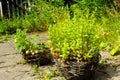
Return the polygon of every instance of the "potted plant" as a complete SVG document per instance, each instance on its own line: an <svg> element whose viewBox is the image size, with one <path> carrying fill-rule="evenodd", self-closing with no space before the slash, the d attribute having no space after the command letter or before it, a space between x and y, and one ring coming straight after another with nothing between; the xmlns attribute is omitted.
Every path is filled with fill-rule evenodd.
<svg viewBox="0 0 120 80"><path fill-rule="evenodd" d="M17 29L16 34L14 36L15 48L22 54L24 59L29 63L33 63L39 65L44 65L50 63L52 58L51 57L50 51L48 47L47 47L43 41L39 41L38 43L34 41L38 38L38 35L34 35L27 37L27 33L26 35L27 30L25 29L26 30Z"/></svg>
<svg viewBox="0 0 120 80"><path fill-rule="evenodd" d="M72 20L68 18L65 18L64 21L59 21L55 24L49 27L49 42L51 50L51 52L57 64L59 69L65 77L68 80L88 80L93 75L94 71L96 68L100 58L99 50L99 46L101 42L100 39L99 34L100 36L99 30L100 28L98 24L91 18L83 18L85 17L78 18L74 17Z"/></svg>

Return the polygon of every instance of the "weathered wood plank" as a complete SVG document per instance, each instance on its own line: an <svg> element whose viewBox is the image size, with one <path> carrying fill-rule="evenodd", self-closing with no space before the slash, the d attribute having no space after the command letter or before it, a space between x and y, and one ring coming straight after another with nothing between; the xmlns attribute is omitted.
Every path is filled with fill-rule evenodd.
<svg viewBox="0 0 120 80"><path fill-rule="evenodd" d="M7 18L12 17L15 12L15 16L16 15L20 14L19 15L26 13L26 8L31 4L25 1L27 0L0 0L1 1L0 6L0 14L1 16L5 16Z"/></svg>

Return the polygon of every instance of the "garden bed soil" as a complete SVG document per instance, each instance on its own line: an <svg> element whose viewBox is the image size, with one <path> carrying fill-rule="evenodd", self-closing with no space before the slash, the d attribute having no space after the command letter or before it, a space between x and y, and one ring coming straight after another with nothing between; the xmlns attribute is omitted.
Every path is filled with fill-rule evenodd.
<svg viewBox="0 0 120 80"><path fill-rule="evenodd" d="M29 63L40 66L45 65L51 64L52 62L52 56L51 56L49 48L45 48L44 50L39 50L37 54L31 55L33 54L26 54L26 50L23 50L22 53L23 58L25 59L27 63Z"/></svg>

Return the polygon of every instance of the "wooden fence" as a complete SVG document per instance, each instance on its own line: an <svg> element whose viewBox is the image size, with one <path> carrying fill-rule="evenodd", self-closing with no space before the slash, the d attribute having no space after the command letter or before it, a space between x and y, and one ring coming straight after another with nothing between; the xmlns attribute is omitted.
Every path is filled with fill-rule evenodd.
<svg viewBox="0 0 120 80"><path fill-rule="evenodd" d="M26 13L26 9L29 5L30 7L30 4L31 0L0 0L0 16L3 16L9 18L7 17L12 17L15 12L16 15L16 12L18 16L19 15Z"/></svg>

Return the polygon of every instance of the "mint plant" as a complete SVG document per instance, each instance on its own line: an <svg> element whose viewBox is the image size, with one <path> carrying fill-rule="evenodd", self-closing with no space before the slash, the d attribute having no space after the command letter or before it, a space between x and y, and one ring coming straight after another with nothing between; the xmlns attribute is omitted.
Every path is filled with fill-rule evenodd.
<svg viewBox="0 0 120 80"><path fill-rule="evenodd" d="M74 16L74 18L72 20L68 18L67 18L62 22L59 21L58 23L49 27L49 33L51 50L53 54L53 56L57 56L55 57L59 58L64 61L89 61L93 58L96 58L99 54L99 47L101 42L99 30L99 24L96 24L94 18L92 17L86 17L88 16L84 17L84 16L80 18L76 18L76 16Z"/></svg>
<svg viewBox="0 0 120 80"><path fill-rule="evenodd" d="M24 53L28 54L32 54L33 55L38 53L40 49L41 51L45 46L43 42L41 41L40 40L39 44L35 43L32 42L34 41L39 37L37 35L33 35L29 37L28 38L26 32L28 31L26 29L22 31L21 29L17 29L16 34L14 36L15 48L20 52L24 51L23 50L27 51Z"/></svg>

